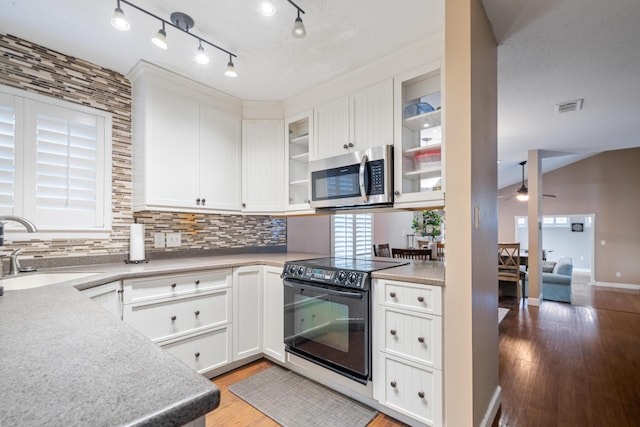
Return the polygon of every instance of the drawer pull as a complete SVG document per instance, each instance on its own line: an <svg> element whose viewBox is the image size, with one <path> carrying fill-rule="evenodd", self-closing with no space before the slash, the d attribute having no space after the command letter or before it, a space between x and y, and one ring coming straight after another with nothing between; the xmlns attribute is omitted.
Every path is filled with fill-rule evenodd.
<svg viewBox="0 0 640 427"><path fill-rule="evenodd" d="M196 352L195 355L196 358L199 358L200 357L200 353L198 352Z"/></svg>
<svg viewBox="0 0 640 427"><path fill-rule="evenodd" d="M396 381L392 381L391 380L390 385L392 388L396 388L397 384Z"/></svg>
<svg viewBox="0 0 640 427"><path fill-rule="evenodd" d="M200 312L198 309L196 312L195 310L195 316L199 316Z"/></svg>
<svg viewBox="0 0 640 427"><path fill-rule="evenodd" d="M418 396L421 400L422 399L425 397L425 393L421 391L419 393L418 391Z"/></svg>
<svg viewBox="0 0 640 427"><path fill-rule="evenodd" d="M171 286L171 288L176 288L177 284L176 283L172 283Z"/></svg>
<svg viewBox="0 0 640 427"><path fill-rule="evenodd" d="M424 302L424 297L420 296L417 298L420 303Z"/></svg>
<svg viewBox="0 0 640 427"><path fill-rule="evenodd" d="M393 330L390 330L390 334L393 336L397 335L396 334L396 330L395 329L391 329Z"/></svg>
<svg viewBox="0 0 640 427"><path fill-rule="evenodd" d="M424 343L425 340L424 337L418 337L418 342L423 343Z"/></svg>
<svg viewBox="0 0 640 427"><path fill-rule="evenodd" d="M394 292L390 292L390 294L389 294L391 298L396 298L396 293Z"/></svg>
<svg viewBox="0 0 640 427"><path fill-rule="evenodd" d="M199 285L200 284L200 280L195 280L195 285Z"/></svg>
<svg viewBox="0 0 640 427"><path fill-rule="evenodd" d="M171 320L174 321L178 318L174 315L172 317L171 315Z"/></svg>

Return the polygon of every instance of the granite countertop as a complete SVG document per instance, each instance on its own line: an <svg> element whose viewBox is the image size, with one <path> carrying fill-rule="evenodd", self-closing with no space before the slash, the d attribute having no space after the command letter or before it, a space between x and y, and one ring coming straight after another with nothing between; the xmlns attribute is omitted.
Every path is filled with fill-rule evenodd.
<svg viewBox="0 0 640 427"><path fill-rule="evenodd" d="M14 426L77 425L144 425L165 426L182 425L211 411L219 405L220 391L214 384L185 365L78 291L118 280L161 274L181 273L261 264L283 268L284 261L318 257L320 255L295 253L265 253L186 258L157 261L141 264L102 264L50 269L39 272L73 272L96 273L90 276L44 287L15 291L6 291L0 301L0 425ZM444 286L444 268L441 263L420 261L399 267L375 272L372 277Z"/></svg>

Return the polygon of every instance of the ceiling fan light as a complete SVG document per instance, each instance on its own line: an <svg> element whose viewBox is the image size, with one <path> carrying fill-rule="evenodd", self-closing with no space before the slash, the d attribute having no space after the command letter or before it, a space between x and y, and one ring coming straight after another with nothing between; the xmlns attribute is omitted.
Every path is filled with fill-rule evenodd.
<svg viewBox="0 0 640 427"><path fill-rule="evenodd" d="M517 191L517 193L516 198L520 201L528 201L529 199L528 189L526 187L522 186Z"/></svg>
<svg viewBox="0 0 640 427"><path fill-rule="evenodd" d="M209 60L209 58L206 54L204 49L200 44L197 49L197 52L195 56L195 60L198 64L202 64L203 65L208 64Z"/></svg>
<svg viewBox="0 0 640 427"><path fill-rule="evenodd" d="M306 30L305 28L302 20L298 13L298 16L295 21L293 26L292 33L293 37L298 38L304 38L306 35Z"/></svg>
<svg viewBox="0 0 640 427"><path fill-rule="evenodd" d="M130 29L130 25L122 9L118 5L115 9L111 21L111 25L118 30L125 31Z"/></svg>
<svg viewBox="0 0 640 427"><path fill-rule="evenodd" d="M165 28L161 28L158 32L151 40L156 46L162 49L167 49L168 46L166 42L166 33L164 29Z"/></svg>

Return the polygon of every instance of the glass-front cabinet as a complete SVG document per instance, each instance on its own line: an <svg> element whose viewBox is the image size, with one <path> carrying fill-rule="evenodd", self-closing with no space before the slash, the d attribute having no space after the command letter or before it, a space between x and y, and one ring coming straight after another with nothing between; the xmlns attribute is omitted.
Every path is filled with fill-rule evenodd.
<svg viewBox="0 0 640 427"><path fill-rule="evenodd" d="M290 118L285 121L286 147L286 157L287 161L286 174L286 210L290 212L301 211L310 211L309 182L309 155L312 148L312 139L311 135L313 135L312 122L313 113L309 112Z"/></svg>
<svg viewBox="0 0 640 427"><path fill-rule="evenodd" d="M441 61L434 64L416 69L396 77L394 90L395 132L395 207L424 207L444 205L444 143L442 131L443 127L443 99L441 87Z"/></svg>

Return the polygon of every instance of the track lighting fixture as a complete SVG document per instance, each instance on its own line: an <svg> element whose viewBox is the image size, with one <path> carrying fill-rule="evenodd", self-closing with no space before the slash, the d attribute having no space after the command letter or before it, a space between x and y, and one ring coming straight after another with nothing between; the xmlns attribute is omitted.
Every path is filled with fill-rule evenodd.
<svg viewBox="0 0 640 427"><path fill-rule="evenodd" d="M155 36L151 39L154 44L159 47L163 49L167 49L166 37L165 24L166 23L162 22L162 27Z"/></svg>
<svg viewBox="0 0 640 427"><path fill-rule="evenodd" d="M300 15L306 13L300 7L291 0L287 1L295 7L296 7L297 11L297 17L294 22L293 28L292 29L292 33L293 37L298 38L304 38L306 35L306 30Z"/></svg>
<svg viewBox="0 0 640 427"><path fill-rule="evenodd" d="M156 19L162 23L162 27L158 32L151 40L157 46L163 49L167 49L166 36L166 25L170 26L198 40L198 45L195 60L201 64L207 64L209 61L209 57L204 50L203 43L215 48L229 55L229 61L224 75L232 77L237 77L234 67L233 60L237 55L188 31L194 26L194 20L189 16L181 12L175 12L170 15L171 22L159 17L136 5L127 0L117 0L117 5L110 23L117 29L122 30L128 30L130 26L123 11L120 6L121 2L143 13Z"/></svg>
<svg viewBox="0 0 640 427"><path fill-rule="evenodd" d="M129 30L130 25L124 13L120 7L120 0L117 0L117 6L112 17L111 22L112 26L117 29L123 31Z"/></svg>
<svg viewBox="0 0 640 427"><path fill-rule="evenodd" d="M237 73L236 73L234 65L232 60L232 56L230 54L229 59L229 61L227 65L227 68L224 74L228 77L237 77Z"/></svg>

